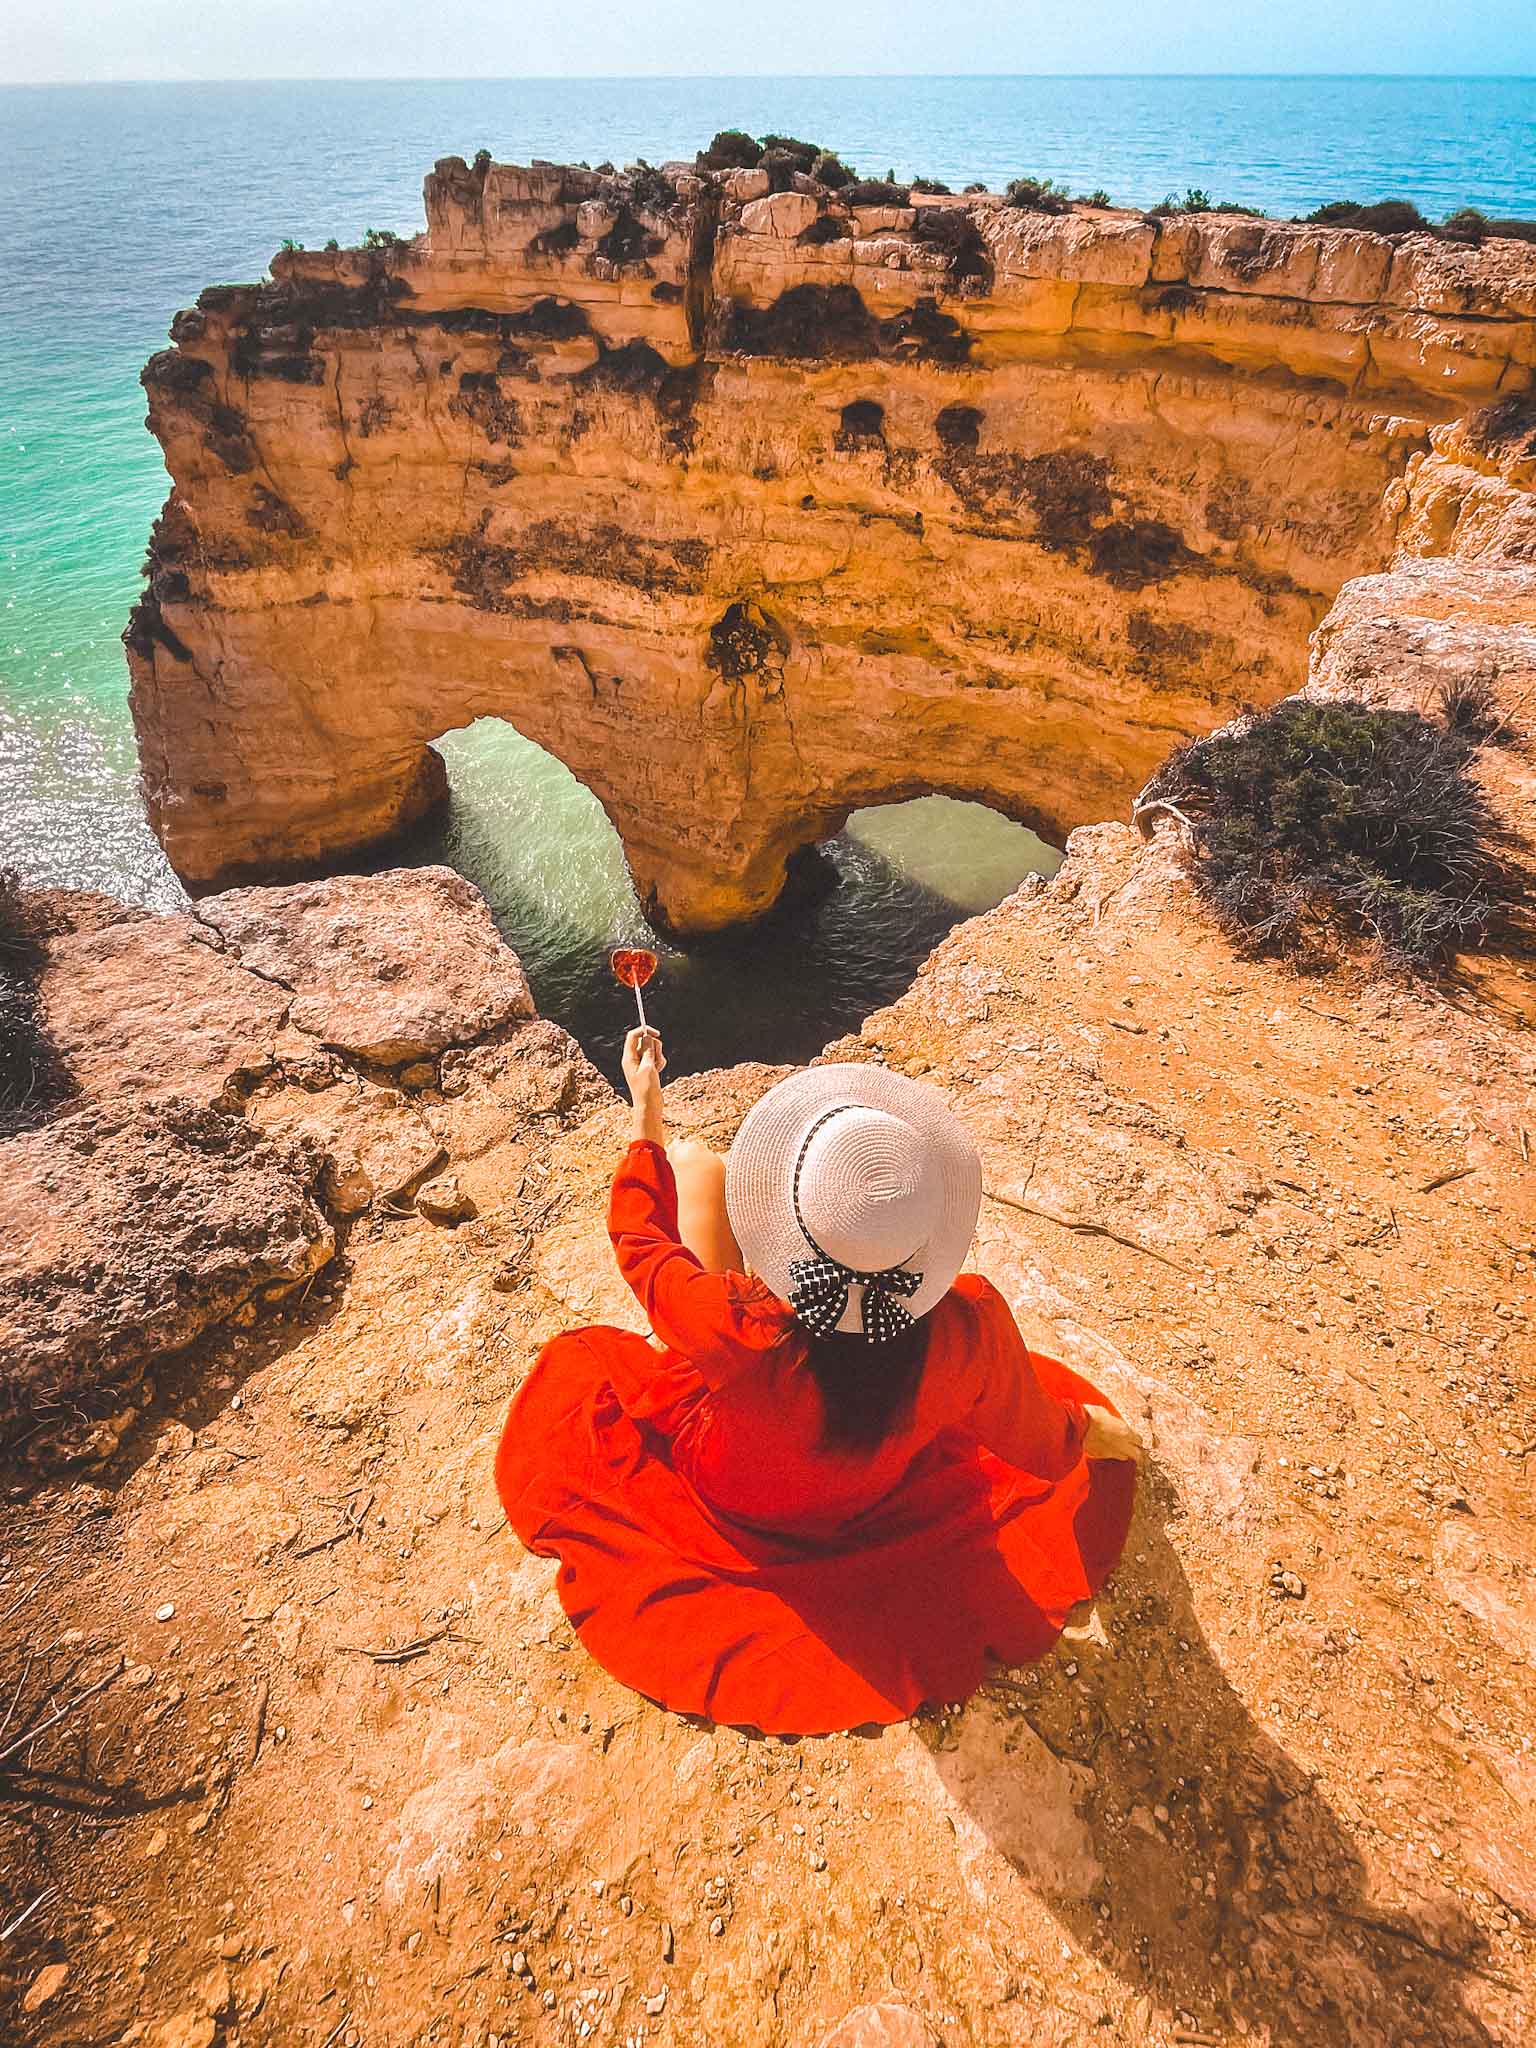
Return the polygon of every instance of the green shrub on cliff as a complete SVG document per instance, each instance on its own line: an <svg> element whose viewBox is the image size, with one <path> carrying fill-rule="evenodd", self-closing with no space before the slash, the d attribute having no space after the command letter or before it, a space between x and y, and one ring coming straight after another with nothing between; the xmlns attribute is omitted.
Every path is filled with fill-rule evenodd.
<svg viewBox="0 0 1536 2048"><path fill-rule="evenodd" d="M739 130L718 131L707 148L699 152L697 160L701 168L718 171L756 167L763 153L763 147L749 135Z"/></svg>
<svg viewBox="0 0 1536 2048"><path fill-rule="evenodd" d="M1233 215L1248 218L1262 219L1266 217L1261 209L1231 201L1215 201L1204 188L1186 188L1181 199L1177 193L1169 192L1162 201L1148 209L1150 215L1158 218L1201 213Z"/></svg>
<svg viewBox="0 0 1536 2048"><path fill-rule="evenodd" d="M795 137L767 134L762 139L762 151L789 159L797 170L809 174L819 158L826 154L820 144L807 142Z"/></svg>
<svg viewBox="0 0 1536 2048"><path fill-rule="evenodd" d="M1070 196L1066 190L1051 180L1022 176L1011 181L1006 188L1005 196L1009 205L1023 210L1054 215L1062 214L1070 210Z"/></svg>
<svg viewBox="0 0 1536 2048"><path fill-rule="evenodd" d="M1464 207L1444 218L1439 231L1444 239L1478 245L1489 235L1491 225L1486 215L1476 208Z"/></svg>
<svg viewBox="0 0 1536 2048"><path fill-rule="evenodd" d="M1403 200L1388 199L1369 204L1339 199L1319 206L1303 218L1308 224L1354 228L1387 236L1425 233L1441 240L1475 246L1488 239L1513 239L1528 242L1536 241L1536 221L1517 218L1490 217L1477 207L1464 206L1452 211L1437 225L1429 220L1414 203Z"/></svg>
<svg viewBox="0 0 1536 2048"><path fill-rule="evenodd" d="M1536 243L1536 221L1488 216L1478 209L1464 206L1447 216L1436 231L1444 239L1476 246L1488 239L1512 239Z"/></svg>
<svg viewBox="0 0 1536 2048"><path fill-rule="evenodd" d="M843 188L840 197L849 204L860 206L880 206L903 207L908 203L910 191L907 186L889 179L856 179Z"/></svg>
<svg viewBox="0 0 1536 2048"><path fill-rule="evenodd" d="M852 167L845 165L833 152L822 152L813 163L810 174L816 181L833 190L841 190L854 182L856 174Z"/></svg>
<svg viewBox="0 0 1536 2048"><path fill-rule="evenodd" d="M1470 765L1485 726L1461 714L1446 722L1354 701L1317 703L1293 699L1176 751L1143 790L1139 808L1158 802L1174 807L1190 828L1193 882L1231 938L1247 952L1287 956L1305 965L1324 965L1349 940L1366 940L1397 964L1427 969L1485 938L1506 912L1508 896L1498 830Z"/></svg>
<svg viewBox="0 0 1536 2048"><path fill-rule="evenodd" d="M1304 218L1309 224L1352 227L1384 235L1433 232L1431 225L1416 205L1404 200L1385 199L1371 204L1340 200L1323 204Z"/></svg>

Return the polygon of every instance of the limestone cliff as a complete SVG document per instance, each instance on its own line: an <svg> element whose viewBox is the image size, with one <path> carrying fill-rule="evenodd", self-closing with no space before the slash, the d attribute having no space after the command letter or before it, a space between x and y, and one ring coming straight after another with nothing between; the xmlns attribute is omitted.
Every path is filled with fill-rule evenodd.
<svg viewBox="0 0 1536 2048"><path fill-rule="evenodd" d="M1055 837L1121 807L1174 740L1300 686L1308 636L1347 577L1385 568L1409 510L1404 481L1435 429L1529 388L1536 360L1536 249L1506 241L1479 248L1210 216L1173 220L1086 209L1048 218L984 197L852 209L809 180L770 194L766 172L624 176L444 160L426 182L427 232L398 247L275 256L272 283L208 290L143 376L174 487L151 544L148 588L127 633L146 802L175 868L197 889L338 860L419 817L443 790L432 738L483 715L501 715L566 762L606 805L645 898L678 929L712 929L771 903L794 848L832 832L851 807L936 790L979 798Z"/></svg>

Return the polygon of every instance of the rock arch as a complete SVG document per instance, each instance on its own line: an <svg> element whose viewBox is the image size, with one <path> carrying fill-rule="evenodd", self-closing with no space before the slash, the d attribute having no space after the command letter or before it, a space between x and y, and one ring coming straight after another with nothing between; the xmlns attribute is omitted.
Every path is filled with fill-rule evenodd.
<svg viewBox="0 0 1536 2048"><path fill-rule="evenodd" d="M561 759L604 803L649 905L676 930L715 930L770 906L795 847L827 835L853 808L935 790L983 801L1051 837L1119 810L1175 740L1300 685L1309 635L1344 580L1387 563L1401 516L1402 479L1434 427L1532 374L1536 252L1500 243L1502 254L1218 218L1153 224L1135 215L1028 216L989 198L957 200L988 256L984 271L955 276L906 208L844 208L828 193L763 194L750 173L624 177L445 161L427 181L428 233L392 249L277 256L272 284L207 291L143 374L174 488L151 542L147 590L126 633L147 809L175 868L196 889L342 862L421 817L444 793L434 737L496 715Z"/></svg>

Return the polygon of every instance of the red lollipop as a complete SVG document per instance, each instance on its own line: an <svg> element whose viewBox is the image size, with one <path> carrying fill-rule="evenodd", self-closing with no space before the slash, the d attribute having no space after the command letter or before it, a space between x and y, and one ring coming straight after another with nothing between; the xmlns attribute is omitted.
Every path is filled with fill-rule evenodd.
<svg viewBox="0 0 1536 2048"><path fill-rule="evenodd" d="M621 944L609 949L609 964L617 980L634 990L641 1027L647 1026L641 990L654 974L658 964L658 955L653 949L629 944Z"/></svg>

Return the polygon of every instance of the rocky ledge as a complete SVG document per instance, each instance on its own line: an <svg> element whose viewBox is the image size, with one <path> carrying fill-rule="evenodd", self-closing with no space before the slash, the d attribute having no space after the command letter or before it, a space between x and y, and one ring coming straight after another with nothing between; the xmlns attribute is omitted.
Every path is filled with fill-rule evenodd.
<svg viewBox="0 0 1536 2048"><path fill-rule="evenodd" d="M53 891L43 905L52 932L40 993L49 1040L75 1091L51 1120L0 1145L0 1408L35 1425L97 1389L130 1387L136 1370L184 1348L213 1323L253 1324L261 1307L308 1288L359 1216L416 1213L450 1226L476 1215L483 1154L522 1131L528 1145L608 1092L568 1035L536 1018L526 982L477 892L447 869L425 869L213 897L187 915L153 915L92 894ZM91 1418L66 1448L97 1457L132 1416L119 1404L115 1422Z"/></svg>
<svg viewBox="0 0 1536 2048"><path fill-rule="evenodd" d="M1470 444L1530 389L1536 365L1536 245L1493 239L1480 246L1208 215L1164 220L1091 207L1045 216L985 195L861 207L803 176L774 193L766 171L623 175L445 159L425 181L426 232L382 247L275 255L270 283L207 290L144 371L150 419L173 479L127 638L146 801L173 865L194 889L267 879L341 859L419 820L445 790L434 738L483 716L501 716L566 763L605 804L650 907L680 930L707 931L773 902L793 851L834 831L851 808L936 790L987 802L1051 837L1121 811L1171 743L1301 686L1308 637L1348 578L1383 571L1403 536L1405 479L1439 432L1462 420Z"/></svg>

